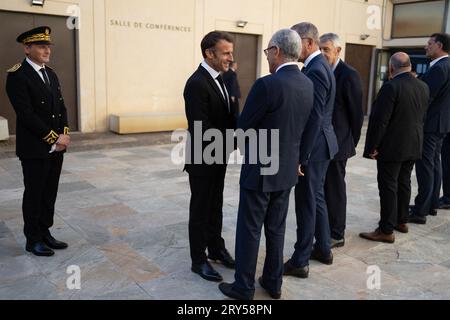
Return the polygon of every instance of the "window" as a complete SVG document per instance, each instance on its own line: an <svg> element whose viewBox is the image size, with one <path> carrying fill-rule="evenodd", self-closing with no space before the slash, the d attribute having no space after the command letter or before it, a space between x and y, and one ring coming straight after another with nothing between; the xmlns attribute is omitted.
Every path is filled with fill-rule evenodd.
<svg viewBox="0 0 450 320"><path fill-rule="evenodd" d="M427 37L434 33L443 31L445 8L445 0L438 1L431 1L411 3L401 4L394 4L394 11L392 31L392 38L417 37Z"/></svg>

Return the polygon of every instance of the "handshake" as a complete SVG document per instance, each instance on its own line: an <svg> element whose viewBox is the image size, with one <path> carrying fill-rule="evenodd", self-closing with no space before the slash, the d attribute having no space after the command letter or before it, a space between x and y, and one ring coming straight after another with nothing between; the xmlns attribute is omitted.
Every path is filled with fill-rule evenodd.
<svg viewBox="0 0 450 320"><path fill-rule="evenodd" d="M56 142L56 147L55 152L61 152L65 150L69 146L71 141L70 136L65 134L61 134Z"/></svg>

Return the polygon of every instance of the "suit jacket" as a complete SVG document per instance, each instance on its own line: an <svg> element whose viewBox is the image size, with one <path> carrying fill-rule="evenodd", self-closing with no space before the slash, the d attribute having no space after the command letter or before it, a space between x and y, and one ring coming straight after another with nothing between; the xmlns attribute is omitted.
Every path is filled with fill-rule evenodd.
<svg viewBox="0 0 450 320"><path fill-rule="evenodd" d="M426 84L416 78L409 73L405 73L399 75L392 80L383 85L374 103L370 117L365 146L364 157L370 158L370 154L376 149L379 153L377 160L384 161L400 162L420 159L422 154L423 135L423 126L428 106L429 96L429 90Z"/></svg>
<svg viewBox="0 0 450 320"><path fill-rule="evenodd" d="M361 135L361 131L364 119L362 104L363 100L362 83L358 72L353 68L341 60L334 71L336 82L336 95L332 122L337 138L339 149L338 153L335 155L334 160L345 160L356 155L356 147L359 141Z"/></svg>
<svg viewBox="0 0 450 320"><path fill-rule="evenodd" d="M56 74L50 67L46 66L46 70L50 83L49 89L37 73L25 59L20 67L11 69L8 73L6 85L6 91L17 116L16 143L16 154L20 159L47 158L50 156L49 151L58 138L59 134L68 133L68 129L67 113L58 78Z"/></svg>
<svg viewBox="0 0 450 320"><path fill-rule="evenodd" d="M230 103L231 110L228 109L228 105L214 80L205 68L200 65L199 67L187 81L184 91L185 111L188 123L188 129L190 136L188 139L186 151L186 163L185 170L190 174L201 176L208 175L215 170L220 169L217 167L225 164L229 154L226 153L225 134L227 129L235 129L236 125L236 120L235 111ZM203 133L209 129L218 129L223 135L224 140L223 159L222 164L206 164L202 156L201 163L194 163L194 151L196 147L203 152L207 146L213 142L203 142ZM195 132L194 125L195 120L202 123L202 132Z"/></svg>
<svg viewBox="0 0 450 320"><path fill-rule="evenodd" d="M241 93L239 84L237 76L237 73L231 69L223 74L223 79L226 87L230 96L234 96L237 100L241 98Z"/></svg>
<svg viewBox="0 0 450 320"><path fill-rule="evenodd" d="M279 129L279 150L272 150L269 138L268 148L268 154L274 157L278 156L279 170L275 175L261 175L261 168L271 166L261 164L259 153L257 164L249 164L249 144L246 142L245 155L245 162L242 166L240 181L241 187L252 190L266 192L271 192L287 190L297 184L298 178L297 173L300 143L301 138L313 105L313 84L299 69L297 65L289 65L280 69L277 73L258 79L253 86L250 92L241 115L238 121L238 128L245 130L252 129L268 129L268 138L272 129ZM258 132L258 141L261 136Z"/></svg>
<svg viewBox="0 0 450 320"><path fill-rule="evenodd" d="M338 147L337 140L332 123L332 119L335 99L336 87L335 78L328 63L322 55L318 55L309 63L304 74L314 83L314 103L312 111L306 127L302 137L300 152L300 164L307 165L309 161L323 161L332 159L338 151Z"/></svg>
<svg viewBox="0 0 450 320"><path fill-rule="evenodd" d="M450 132L450 58L444 58L439 61L424 74L421 79L427 84L430 90L430 98L424 130L425 132L436 133L446 133Z"/></svg>

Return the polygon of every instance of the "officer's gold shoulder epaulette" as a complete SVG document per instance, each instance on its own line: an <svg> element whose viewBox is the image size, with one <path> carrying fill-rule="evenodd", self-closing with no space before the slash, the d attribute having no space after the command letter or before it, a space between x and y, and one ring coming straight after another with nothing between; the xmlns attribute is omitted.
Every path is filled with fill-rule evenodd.
<svg viewBox="0 0 450 320"><path fill-rule="evenodd" d="M15 65L6 71L9 73L11 73L15 72L21 68L22 65L23 64L19 63Z"/></svg>

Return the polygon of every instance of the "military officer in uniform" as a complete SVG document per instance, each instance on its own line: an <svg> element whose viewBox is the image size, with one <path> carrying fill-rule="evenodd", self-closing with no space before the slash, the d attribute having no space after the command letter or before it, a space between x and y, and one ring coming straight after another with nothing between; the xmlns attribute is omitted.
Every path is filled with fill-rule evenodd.
<svg viewBox="0 0 450 320"><path fill-rule="evenodd" d="M24 222L24 232L26 239L26 250L38 256L52 256L55 252L51 249L64 249L68 247L66 243L56 240L49 231L53 224L53 220L60 175L63 162L63 154L70 143L66 108L62 97L60 85L56 73L46 64L50 62L51 47L51 28L44 26L33 29L22 34L16 40L23 45L26 58L22 63L17 64L7 71L6 91L17 116L16 145L16 153L20 160L22 165L25 189L22 206Z"/></svg>

